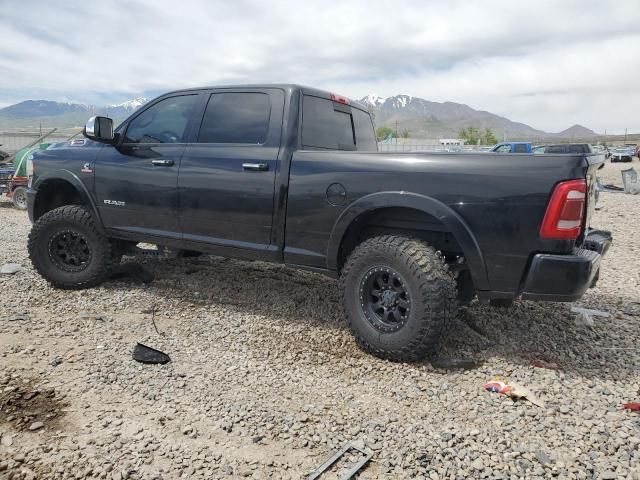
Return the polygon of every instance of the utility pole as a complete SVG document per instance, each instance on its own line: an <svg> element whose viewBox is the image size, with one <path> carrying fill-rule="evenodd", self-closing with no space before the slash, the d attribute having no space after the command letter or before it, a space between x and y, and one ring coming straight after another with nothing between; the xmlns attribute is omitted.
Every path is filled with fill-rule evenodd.
<svg viewBox="0 0 640 480"><path fill-rule="evenodd" d="M624 142L626 145L627 141L627 128L625 128Z"/></svg>

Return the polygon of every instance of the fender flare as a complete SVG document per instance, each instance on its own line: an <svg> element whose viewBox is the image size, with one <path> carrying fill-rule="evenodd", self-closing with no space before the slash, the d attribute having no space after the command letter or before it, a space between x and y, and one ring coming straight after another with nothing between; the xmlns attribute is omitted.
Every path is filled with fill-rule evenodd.
<svg viewBox="0 0 640 480"><path fill-rule="evenodd" d="M454 236L461 247L470 270L475 287L479 290L489 290L489 284L484 259L477 240L462 217L447 205L433 198L418 194L401 191L373 193L360 198L351 204L343 211L334 225L330 237L327 252L327 267L334 271L338 269L338 257L340 246L348 228L363 214L380 208L395 207L405 207L421 211L434 217L441 221Z"/></svg>
<svg viewBox="0 0 640 480"><path fill-rule="evenodd" d="M84 202L89 208L98 229L101 233L105 232L101 218L94 202L89 192L84 184L76 174L66 169L62 169L47 173L38 177L32 187L32 188L36 193L42 185L48 181L53 180L62 180L71 184L80 195ZM37 192L34 201L34 207L37 201Z"/></svg>

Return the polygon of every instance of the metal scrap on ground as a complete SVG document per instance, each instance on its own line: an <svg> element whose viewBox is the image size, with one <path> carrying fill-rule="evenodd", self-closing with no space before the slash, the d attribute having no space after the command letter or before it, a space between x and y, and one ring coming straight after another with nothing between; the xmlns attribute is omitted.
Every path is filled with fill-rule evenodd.
<svg viewBox="0 0 640 480"><path fill-rule="evenodd" d="M133 351L133 359L141 363L150 364L165 364L170 362L170 357L165 353L148 346L144 345L140 343L137 343Z"/></svg>
<svg viewBox="0 0 640 480"><path fill-rule="evenodd" d="M346 443L341 449L336 452L321 465L312 473L307 478L307 480L314 480L319 478L322 474L326 472L342 457L351 450L355 450L364 456L354 464L341 478L341 480L347 480L353 478L356 473L371 459L372 453L362 448L356 446L352 443Z"/></svg>

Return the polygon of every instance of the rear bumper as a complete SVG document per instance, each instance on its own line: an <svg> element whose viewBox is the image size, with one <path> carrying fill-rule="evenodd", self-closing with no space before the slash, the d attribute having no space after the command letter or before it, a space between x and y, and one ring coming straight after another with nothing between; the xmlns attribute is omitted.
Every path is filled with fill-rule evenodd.
<svg viewBox="0 0 640 480"><path fill-rule="evenodd" d="M572 255L540 254L534 255L524 283L522 298L531 300L569 302L579 299L589 287L593 287L598 279L601 259L608 249L612 240L610 232L604 231L591 231L585 238L582 248L575 249Z"/></svg>

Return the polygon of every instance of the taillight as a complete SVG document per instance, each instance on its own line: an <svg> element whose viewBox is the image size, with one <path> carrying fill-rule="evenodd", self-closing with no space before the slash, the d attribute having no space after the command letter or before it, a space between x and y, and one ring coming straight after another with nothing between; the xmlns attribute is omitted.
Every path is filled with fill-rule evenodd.
<svg viewBox="0 0 640 480"><path fill-rule="evenodd" d="M564 181L557 184L551 196L540 230L540 237L548 239L576 239L581 233L583 217L585 208L587 185L584 179Z"/></svg>
<svg viewBox="0 0 640 480"><path fill-rule="evenodd" d="M347 98L339 95L333 94L331 94L331 100L333 101L347 105L350 104L350 100Z"/></svg>

